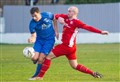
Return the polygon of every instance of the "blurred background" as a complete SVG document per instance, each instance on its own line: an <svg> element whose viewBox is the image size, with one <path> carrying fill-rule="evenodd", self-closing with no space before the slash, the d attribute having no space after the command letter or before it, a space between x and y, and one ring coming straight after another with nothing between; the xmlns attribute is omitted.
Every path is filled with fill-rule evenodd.
<svg viewBox="0 0 120 82"><path fill-rule="evenodd" d="M27 43L27 39L30 35L28 27L30 22L31 18L29 11L30 11L31 7L35 6L39 7L41 12L45 11L55 13L66 13L67 15L67 8L73 5L78 7L79 9L79 13L78 18L85 23L92 26L96 27L96 28L109 31L111 33L107 36L104 36L86 31L81 29L77 37L77 43L119 43L120 33L120 0L0 0L0 34L1 38L0 39L0 43L25 44ZM58 25L59 27L60 39L55 41L57 42L55 43L60 43L61 41L61 37L62 27L59 23Z"/></svg>

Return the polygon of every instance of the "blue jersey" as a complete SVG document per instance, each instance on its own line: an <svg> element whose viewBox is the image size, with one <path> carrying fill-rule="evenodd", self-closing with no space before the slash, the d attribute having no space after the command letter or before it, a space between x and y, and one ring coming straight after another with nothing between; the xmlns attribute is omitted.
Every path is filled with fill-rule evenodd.
<svg viewBox="0 0 120 82"><path fill-rule="evenodd" d="M42 18L37 22L33 19L31 21L29 25L29 29L31 33L32 33L36 32L37 36L37 39L51 39L55 37L55 31L54 33L53 23L54 15L52 13L48 12L43 12L41 13L40 13Z"/></svg>

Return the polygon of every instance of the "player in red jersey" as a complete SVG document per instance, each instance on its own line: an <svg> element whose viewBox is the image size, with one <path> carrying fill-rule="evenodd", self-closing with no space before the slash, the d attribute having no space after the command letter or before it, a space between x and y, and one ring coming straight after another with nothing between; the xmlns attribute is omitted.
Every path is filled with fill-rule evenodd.
<svg viewBox="0 0 120 82"><path fill-rule="evenodd" d="M72 6L68 8L68 12L67 16L66 14L56 14L55 16L56 20L57 20L62 24L63 24L62 40L62 43L57 45L57 46L54 47L54 48L46 58L39 73L37 77L33 78L36 80L42 80L45 73L48 69L50 66L51 61L53 58L57 58L57 57L65 55L67 58L71 67L74 69L84 73L89 74L96 78L100 78L103 76L100 73L96 72L94 72L81 64L78 64L76 56L76 36L78 32L78 29L81 28L92 32L97 33L104 35L107 35L108 33L108 31L103 31L95 28L91 26L89 26L85 24L78 19L77 18L78 12L78 8L74 6Z"/></svg>

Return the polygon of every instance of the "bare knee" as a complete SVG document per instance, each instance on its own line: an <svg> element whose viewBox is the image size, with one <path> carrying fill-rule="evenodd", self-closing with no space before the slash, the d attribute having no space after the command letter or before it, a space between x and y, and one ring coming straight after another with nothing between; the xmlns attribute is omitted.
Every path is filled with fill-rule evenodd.
<svg viewBox="0 0 120 82"><path fill-rule="evenodd" d="M41 53L38 59L38 64L42 64L46 56L44 53Z"/></svg>
<svg viewBox="0 0 120 82"><path fill-rule="evenodd" d="M33 60L38 60L39 56L39 53L36 52L35 55L30 59Z"/></svg>
<svg viewBox="0 0 120 82"><path fill-rule="evenodd" d="M38 64L42 64L44 60L44 58L39 58L38 60Z"/></svg>
<svg viewBox="0 0 120 82"><path fill-rule="evenodd" d="M70 66L74 69L76 69L76 65L72 65Z"/></svg>
<svg viewBox="0 0 120 82"><path fill-rule="evenodd" d="M33 57L32 60L37 60L38 58L37 57Z"/></svg>
<svg viewBox="0 0 120 82"><path fill-rule="evenodd" d="M44 62L39 60L38 59L38 64L42 64Z"/></svg>
<svg viewBox="0 0 120 82"><path fill-rule="evenodd" d="M74 69L76 69L77 65L78 65L77 60L69 60L69 62L70 66Z"/></svg>
<svg viewBox="0 0 120 82"><path fill-rule="evenodd" d="M51 60L56 57L53 52L50 52L46 58L50 60Z"/></svg>

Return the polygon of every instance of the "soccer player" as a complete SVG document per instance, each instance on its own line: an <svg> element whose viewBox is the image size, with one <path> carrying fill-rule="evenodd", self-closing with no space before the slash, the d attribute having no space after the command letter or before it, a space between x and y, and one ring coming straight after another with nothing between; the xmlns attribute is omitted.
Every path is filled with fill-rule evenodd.
<svg viewBox="0 0 120 82"><path fill-rule="evenodd" d="M56 14L55 17L61 24L63 24L62 40L62 43L55 46L46 58L37 77L34 77L34 80L42 80L45 73L48 69L50 66L51 60L60 56L61 56L65 55L67 58L71 67L74 69L84 73L89 74L94 77L96 78L100 78L103 76L100 73L96 72L93 71L83 65L78 63L77 61L76 54L76 36L78 32L78 29L81 29L79 28L83 29L96 33L104 35L107 35L108 33L108 31L103 31L95 28L91 26L89 26L85 24L78 19L77 18L78 12L78 8L74 6L72 6L68 8L68 14Z"/></svg>
<svg viewBox="0 0 120 82"><path fill-rule="evenodd" d="M58 33L57 28L54 28L53 28L53 24L54 24L55 27L58 27L56 26L55 25L58 25L57 24L57 23L54 19L54 14L53 14L49 12L44 12L40 13L40 11L38 7L33 7L32 9L31 7L30 14L31 12L32 19L29 25L29 29L31 34L31 36L28 40L29 43L34 43L34 46L33 47L35 51L35 53L34 57L31 58L32 61L33 59L34 64L38 63L35 74L32 77L38 76L36 75L38 74L44 60L44 59L49 53L53 47L54 46L55 38L55 34L57 38L58 35L56 34ZM32 78L31 78L28 80L32 80Z"/></svg>

